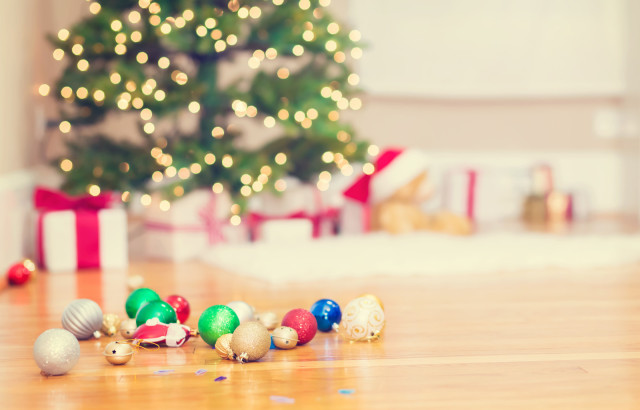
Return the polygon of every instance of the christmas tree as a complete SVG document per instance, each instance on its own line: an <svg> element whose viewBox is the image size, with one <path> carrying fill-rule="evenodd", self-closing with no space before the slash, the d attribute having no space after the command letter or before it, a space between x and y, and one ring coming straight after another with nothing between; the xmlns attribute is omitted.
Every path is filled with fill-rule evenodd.
<svg viewBox="0 0 640 410"><path fill-rule="evenodd" d="M55 47L53 56L67 65L53 90L61 100L59 130L66 135L67 154L55 160L67 178L63 188L72 193L88 192L96 196L101 190L117 190L126 202L133 191L161 190L167 196L178 197L195 188L208 187L217 193L227 189L237 203L263 189L286 190L283 176L292 175L326 190L333 170L340 169L345 175L353 172L350 162L363 160L367 145L354 139L353 130L340 121L343 110L360 109L361 101L356 95L359 77L350 70L350 62L361 55L360 32L347 30L332 18L327 8L331 0L155 0L89 2L89 17L50 38ZM243 122L259 124L244 133Z"/></svg>

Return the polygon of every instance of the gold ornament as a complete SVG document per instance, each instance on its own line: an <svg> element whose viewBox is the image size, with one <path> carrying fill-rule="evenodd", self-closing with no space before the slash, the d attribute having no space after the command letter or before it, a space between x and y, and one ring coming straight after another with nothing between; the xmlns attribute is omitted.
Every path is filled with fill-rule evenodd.
<svg viewBox="0 0 640 410"><path fill-rule="evenodd" d="M101 330L104 335L110 336L114 336L117 332L121 321L118 315L111 313L103 315L103 319L102 326Z"/></svg>
<svg viewBox="0 0 640 410"><path fill-rule="evenodd" d="M231 341L231 348L238 361L242 362L257 361L267 354L270 348L271 342L271 337L266 327L259 322L254 321L244 323L237 327L233 333Z"/></svg>
<svg viewBox="0 0 640 410"><path fill-rule="evenodd" d="M373 299L366 297L360 297L349 302L344 311L340 325L340 332L348 341L373 341L379 339L385 324L385 317L384 312L378 303Z"/></svg>
<svg viewBox="0 0 640 410"><path fill-rule="evenodd" d="M114 365L122 365L127 363L132 358L133 350L130 344L115 341L106 345L103 353L105 357L108 362Z"/></svg>
<svg viewBox="0 0 640 410"><path fill-rule="evenodd" d="M263 312L256 315L255 319L264 325L268 330L272 330L276 328L279 324L277 315L274 312L268 311L267 312Z"/></svg>
<svg viewBox="0 0 640 410"><path fill-rule="evenodd" d="M215 349L221 358L225 359L234 360L235 356L230 346L232 337L232 333L228 333L223 335L219 337L215 344Z"/></svg>
<svg viewBox="0 0 640 410"><path fill-rule="evenodd" d="M273 331L272 336L273 342L275 346L281 349L292 349L297 346L298 340L298 335L295 329L288 327L284 326L280 326Z"/></svg>
<svg viewBox="0 0 640 410"><path fill-rule="evenodd" d="M124 319L120 324L120 333L124 338L129 339L133 338L134 335L137 328L135 319Z"/></svg>
<svg viewBox="0 0 640 410"><path fill-rule="evenodd" d="M359 296L357 297L362 297L369 298L375 301L379 304L383 311L384 311L384 305L380 298L375 295L367 293Z"/></svg>

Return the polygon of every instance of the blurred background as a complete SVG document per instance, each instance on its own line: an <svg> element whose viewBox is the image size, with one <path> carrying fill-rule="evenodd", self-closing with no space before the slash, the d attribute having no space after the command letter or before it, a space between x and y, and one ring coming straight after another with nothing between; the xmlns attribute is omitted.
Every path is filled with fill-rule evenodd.
<svg viewBox="0 0 640 410"><path fill-rule="evenodd" d="M608 230L635 231L639 209L640 55L638 24L632 24L640 18L640 4L630 0L397 0L391 3L375 0L336 0L323 2L338 22L361 32L362 56L351 53L350 68L359 76L360 104L340 117L352 126L358 138L373 145L363 161L353 161L354 174L334 176L335 187L322 191L337 192L347 187L367 164L375 164L375 156L389 146L420 150L425 154L433 193L421 208L426 214L446 211L470 219L476 229L506 230L528 223L549 232L572 232L571 224L595 224L606 219ZM90 15L90 3L83 0L26 0L0 3L0 11L6 18L0 29L0 78L4 79L0 95L0 228L5 234L0 240L0 268L25 255L34 239L29 230L30 199L34 185L58 186L62 179L55 163L64 153L65 132L60 127L60 104L51 94L66 65L51 57L55 47L46 38ZM264 200L255 213L265 216L274 208L295 212L304 200L291 194L291 199ZM243 145L259 148L267 139L261 129L246 126ZM563 229L545 229L550 218L562 222ZM146 213L132 204L129 211L147 221ZM349 231L344 222L334 222L333 231ZM135 127L110 118L110 127ZM345 204L330 198L325 201L340 209ZM286 2L281 7L303 7L301 2ZM300 227L274 226L289 232ZM251 71L243 61L238 70Z"/></svg>

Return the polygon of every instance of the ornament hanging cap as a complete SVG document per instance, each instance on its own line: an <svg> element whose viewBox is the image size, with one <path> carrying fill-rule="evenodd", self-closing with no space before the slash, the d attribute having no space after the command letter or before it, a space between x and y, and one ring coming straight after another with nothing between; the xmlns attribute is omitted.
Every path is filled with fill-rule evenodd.
<svg viewBox="0 0 640 410"><path fill-rule="evenodd" d="M362 203L373 203L381 201L391 196L397 190L410 182L427 169L427 161L424 155L418 150L397 148L390 148L383 151L378 157L375 164L375 171L370 175L364 174L353 183L348 189L343 192L343 196Z"/></svg>

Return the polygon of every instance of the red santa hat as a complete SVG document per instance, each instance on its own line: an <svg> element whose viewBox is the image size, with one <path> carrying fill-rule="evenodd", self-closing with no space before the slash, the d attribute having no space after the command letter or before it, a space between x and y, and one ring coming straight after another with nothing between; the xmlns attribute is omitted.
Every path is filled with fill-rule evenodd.
<svg viewBox="0 0 640 410"><path fill-rule="evenodd" d="M360 177L348 188L343 193L346 197L362 203L375 203L386 199L392 195L400 188L409 183L427 169L427 161L425 155L419 151L412 149L393 148L384 150L378 157L375 164L373 174L364 174Z"/></svg>

